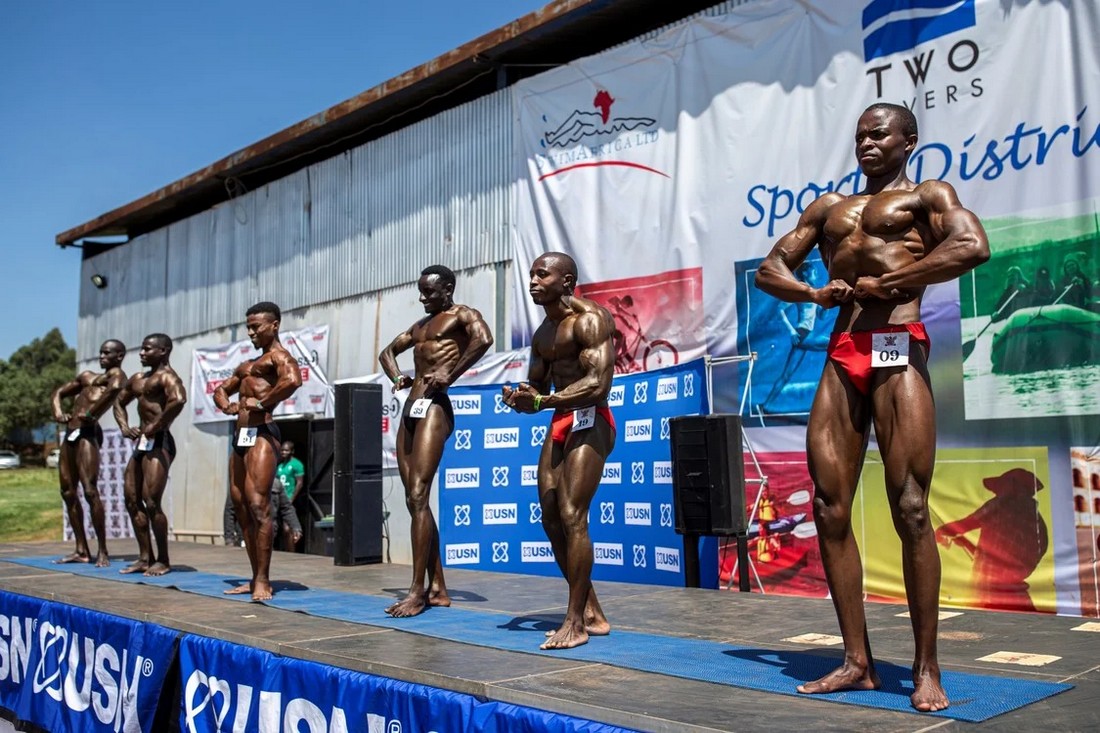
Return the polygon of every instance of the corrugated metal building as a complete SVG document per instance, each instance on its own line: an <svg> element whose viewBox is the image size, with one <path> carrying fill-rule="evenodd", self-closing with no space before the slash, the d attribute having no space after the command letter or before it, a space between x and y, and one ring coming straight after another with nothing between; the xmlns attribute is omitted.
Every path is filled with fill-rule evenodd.
<svg viewBox="0 0 1100 733"><path fill-rule="evenodd" d="M283 307L283 330L327 323L331 328L329 378L342 379L378 371L377 355L393 336L423 314L414 284L422 267L442 262L459 273L456 300L480 309L493 330L499 349L509 348L510 274L512 246L517 169L512 141L513 121L509 85L543 69L658 33L695 14L718 15L746 1L665 3L661 0L561 0L211 165L156 192L56 236L58 245L83 244L77 353L81 368L99 369L94 360L102 341L117 337L131 348L123 368L128 374L140 368L136 350L145 334L161 330L174 338L173 365L189 386L192 350L243 339L244 310L257 300L271 300ZM171 471L170 507L173 528L220 535L228 478L230 423L193 425L186 409L173 426L181 452ZM393 561L409 561L408 524L400 482L392 475L385 482ZM109 285L99 290L90 283L92 274L106 275ZM120 242L95 241L106 236L126 237Z"/></svg>

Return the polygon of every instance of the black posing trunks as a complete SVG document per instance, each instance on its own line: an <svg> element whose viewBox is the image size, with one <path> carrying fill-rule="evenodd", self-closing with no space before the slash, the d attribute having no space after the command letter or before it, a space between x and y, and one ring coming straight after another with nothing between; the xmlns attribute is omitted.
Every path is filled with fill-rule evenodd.
<svg viewBox="0 0 1100 733"><path fill-rule="evenodd" d="M140 438L135 442L134 455L140 458L147 456L164 448L169 456L170 460L174 460L176 456L177 450L173 436L167 429L154 434L154 439L147 449L143 451L139 447L141 442Z"/></svg>
<svg viewBox="0 0 1100 733"><path fill-rule="evenodd" d="M103 431L99 423L94 423L94 430L89 426L85 425L79 426L80 434L74 441L70 442L69 437L73 430L72 428L66 429L62 444L67 444L75 447L75 444L82 440L87 440L93 442L97 448L101 448L104 440Z"/></svg>
<svg viewBox="0 0 1100 733"><path fill-rule="evenodd" d="M434 404L440 406L443 410L447 418L452 429L453 429L455 419L452 405L447 394L442 392L436 392L436 393L424 396ZM410 414L412 407L415 400L410 398L405 401L402 418L406 431L412 432L416 429L417 421L422 418L413 418Z"/></svg>
<svg viewBox="0 0 1100 733"><path fill-rule="evenodd" d="M271 444L277 456L281 446L281 434L279 428L273 423L265 423L254 427L257 431L256 439L257 443L261 440L268 440ZM234 452L239 456L243 458L247 453L251 446L239 446L238 441L242 427L235 426L232 435L232 443Z"/></svg>

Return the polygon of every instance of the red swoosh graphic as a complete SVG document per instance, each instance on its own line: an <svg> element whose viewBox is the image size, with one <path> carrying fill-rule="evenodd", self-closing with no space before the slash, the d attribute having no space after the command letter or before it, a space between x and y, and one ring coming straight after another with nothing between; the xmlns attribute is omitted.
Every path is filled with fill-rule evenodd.
<svg viewBox="0 0 1100 733"><path fill-rule="evenodd" d="M620 161L604 161L600 162L582 163L568 166L545 174L539 177L538 181L572 170L582 168L604 166L620 166L640 169L649 172L668 178L671 178L667 174L647 166L635 163Z"/></svg>

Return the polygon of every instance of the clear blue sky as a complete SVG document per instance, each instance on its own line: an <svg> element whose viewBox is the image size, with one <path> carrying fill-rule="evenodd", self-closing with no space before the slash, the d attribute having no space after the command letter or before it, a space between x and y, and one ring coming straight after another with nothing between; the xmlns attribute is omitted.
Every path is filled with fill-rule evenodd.
<svg viewBox="0 0 1100 733"><path fill-rule="evenodd" d="M545 5L546 0L335 0L312 3L280 0L191 1L166 3L130 0L63 2L52 0L10 0L0 3L0 249L6 262L0 270L0 359L56 326L75 346L80 252L55 246L54 235L151 192L218 159Z"/></svg>

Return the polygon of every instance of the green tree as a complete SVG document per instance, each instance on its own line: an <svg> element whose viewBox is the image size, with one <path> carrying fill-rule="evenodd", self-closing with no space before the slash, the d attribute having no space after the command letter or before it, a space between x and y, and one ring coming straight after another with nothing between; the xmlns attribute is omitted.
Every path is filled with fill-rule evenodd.
<svg viewBox="0 0 1100 733"><path fill-rule="evenodd" d="M68 346L59 330L55 327L44 336L16 350L7 362L0 360L0 439L9 441L18 434L26 434L53 421L50 399L54 390L74 377L76 365L75 350Z"/></svg>

